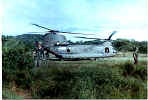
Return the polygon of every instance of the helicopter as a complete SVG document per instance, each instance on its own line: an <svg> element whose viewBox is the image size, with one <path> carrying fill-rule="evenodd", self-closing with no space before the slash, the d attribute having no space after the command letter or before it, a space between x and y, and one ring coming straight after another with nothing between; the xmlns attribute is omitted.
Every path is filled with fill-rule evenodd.
<svg viewBox="0 0 148 100"><path fill-rule="evenodd" d="M68 42L65 36L60 34L61 33L76 34L80 34L87 35L83 33L63 32L65 31L53 30L48 28L37 24L31 24L33 25L43 29L47 30L46 34L43 37L43 43L41 44L36 44L37 47L42 47L42 50L40 50L44 52L40 55L47 56L49 54L51 54L55 56L57 58L61 60L74 60L91 59L95 59L99 58L112 57L116 55L117 53L117 52L112 45L111 40L112 36L118 31L113 31L110 36L106 39L98 39L103 42L100 44L91 44L87 45L79 44L75 44L75 45ZM99 38L92 38L76 36L76 38L91 39L96 40ZM43 58L45 58L44 56Z"/></svg>

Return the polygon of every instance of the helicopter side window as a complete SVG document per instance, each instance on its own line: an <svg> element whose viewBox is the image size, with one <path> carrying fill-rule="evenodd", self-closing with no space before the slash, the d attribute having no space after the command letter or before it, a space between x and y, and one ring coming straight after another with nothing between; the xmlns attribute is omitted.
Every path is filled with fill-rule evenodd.
<svg viewBox="0 0 148 100"><path fill-rule="evenodd" d="M68 48L67 47L67 52L70 53L70 49Z"/></svg>
<svg viewBox="0 0 148 100"><path fill-rule="evenodd" d="M107 46L105 49L105 53L109 53L109 48Z"/></svg>

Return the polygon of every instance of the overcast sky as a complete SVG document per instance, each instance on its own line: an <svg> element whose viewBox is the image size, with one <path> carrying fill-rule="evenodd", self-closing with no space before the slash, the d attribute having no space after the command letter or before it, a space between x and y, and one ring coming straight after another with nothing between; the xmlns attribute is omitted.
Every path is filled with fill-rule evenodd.
<svg viewBox="0 0 148 100"><path fill-rule="evenodd" d="M0 12L4 12L0 15L3 19L2 26L2 30L3 34L8 35L16 35L23 34L27 32L37 31L47 31L31 25L31 23L35 23L49 28L54 29L65 31L76 32L80 32L96 34L95 36L90 37L107 38L112 31L116 30L117 32L118 33L113 36L113 39L120 38L133 39L141 41L143 40L147 40L148 34L148 0L4 0L0 0L2 2L0 6L1 7ZM66 35L68 39L77 40L68 35Z"/></svg>

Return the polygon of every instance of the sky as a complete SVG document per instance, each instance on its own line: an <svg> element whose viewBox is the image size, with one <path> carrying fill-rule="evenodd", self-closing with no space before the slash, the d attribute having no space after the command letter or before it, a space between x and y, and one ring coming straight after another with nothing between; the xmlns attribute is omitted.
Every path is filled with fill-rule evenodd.
<svg viewBox="0 0 148 100"><path fill-rule="evenodd" d="M111 33L115 30L118 32L111 38L114 39L121 38L130 39L134 39L140 41L147 40L148 38L147 36L148 32L148 0L4 0L0 0L0 12L2 12L0 16L2 19L1 25L2 29L1 30L3 35L12 35L29 34L26 32L43 32L47 30L43 29L34 26L30 24L35 23L48 28L53 29L64 31L73 32L78 32L94 34L95 35L83 35L84 37L89 37L108 38ZM74 38L74 36L83 36L80 35L70 35L66 34L67 39L70 40L75 41L80 40L82 39L78 39ZM43 34L45 33L41 33L39 34Z"/></svg>

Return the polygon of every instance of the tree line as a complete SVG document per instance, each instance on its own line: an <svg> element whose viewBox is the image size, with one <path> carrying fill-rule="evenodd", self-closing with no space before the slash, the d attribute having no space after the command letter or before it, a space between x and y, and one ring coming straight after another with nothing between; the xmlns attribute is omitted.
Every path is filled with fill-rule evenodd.
<svg viewBox="0 0 148 100"><path fill-rule="evenodd" d="M124 39L115 39L117 40L113 40L111 41L114 47L117 51L126 52L130 52L134 51L137 46L139 48L139 52L142 53L147 53L147 41L137 41L133 39L132 40ZM15 37L13 36L4 36L3 34L2 38L2 42L3 44L7 41L11 39L19 40L23 42L27 45L28 45L29 48L34 48L35 41L39 41L43 42L43 36L39 34L27 34L23 35L20 35ZM73 45L77 44L86 45L97 44L101 44L106 41L102 41L98 39L99 40L85 41L79 41L73 42L70 40L68 40L69 43Z"/></svg>

